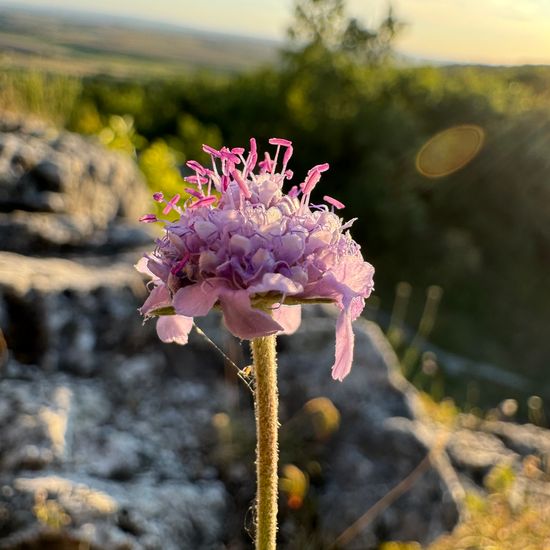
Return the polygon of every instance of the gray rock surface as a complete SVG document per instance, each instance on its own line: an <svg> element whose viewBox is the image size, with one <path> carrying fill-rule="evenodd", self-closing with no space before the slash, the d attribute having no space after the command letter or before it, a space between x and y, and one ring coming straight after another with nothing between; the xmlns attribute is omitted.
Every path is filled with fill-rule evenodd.
<svg viewBox="0 0 550 550"><path fill-rule="evenodd" d="M39 250L43 253L79 248L98 248L119 249L137 241L145 242L147 234L134 223L145 210L149 198L141 176L130 158L106 150L92 140L63 131L58 131L38 122L24 121L0 112L0 249L33 254Z"/></svg>
<svg viewBox="0 0 550 550"><path fill-rule="evenodd" d="M289 408L319 396L328 397L340 412L342 425L320 455L322 468L327 470L326 478L317 495L319 505L318 524L324 541L332 541L403 479L423 460L429 450L416 433L414 408L415 392L397 373L397 359L377 325L361 320L355 323L356 345L352 373L341 383L336 383L329 377L334 351L334 320L318 314L307 321L299 334L284 339L288 349L280 356L281 390L286 413L292 414ZM453 499L445 478L437 468L430 467L421 480L356 536L345 548L354 549L376 548L383 540L408 540L431 541L444 531L452 529L458 518L457 504ZM289 531L296 530L296 526L287 525Z"/></svg>
<svg viewBox="0 0 550 550"><path fill-rule="evenodd" d="M207 397L211 389L166 374L159 376L160 361L154 356L144 356L110 365L111 373L99 379L79 378L63 373L53 373L47 376L38 369L24 379L4 377L0 386L0 429L3 444L0 453L0 548L12 548L23 542L35 542L58 526L60 513L65 518L62 527L72 537L100 548L120 548L123 543L129 548L220 548L228 497L224 486L213 474L206 457L213 436L210 419L220 404ZM127 371L147 373L147 399L143 397L143 378L129 383Z"/></svg>

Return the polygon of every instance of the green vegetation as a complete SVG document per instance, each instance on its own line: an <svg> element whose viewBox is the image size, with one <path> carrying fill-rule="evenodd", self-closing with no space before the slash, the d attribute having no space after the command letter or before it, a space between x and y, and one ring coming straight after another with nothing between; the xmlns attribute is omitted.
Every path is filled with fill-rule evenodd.
<svg viewBox="0 0 550 550"><path fill-rule="evenodd" d="M412 287L404 323L416 327L425 305L425 289L433 285L443 291L430 340L445 349L528 375L547 402L550 396L542 384L550 343L546 335L550 313L550 295L547 282L550 259L550 67L491 68L487 67L401 67L392 61L391 43L400 26L391 13L374 32L347 16L341 0L298 1L298 9L289 44L277 63L242 72L184 72L160 79L149 76L119 78L97 74L74 78L14 70L4 72L0 81L0 104L3 108L29 110L81 133L98 135L106 144L135 154L153 189L173 193L178 186L177 167L190 158L206 161L199 144L245 145L252 134L264 145L272 135L293 139L297 153L292 166L298 180L313 165L327 160L332 168L323 179L324 191L347 203L346 218L358 217L353 232L377 270L376 293L380 306L378 320L387 324L384 315L391 311L397 282L408 281ZM459 124L474 124L483 130L486 142L478 155L460 171L432 180L417 172L415 161L418 151L436 133ZM444 391L464 403L466 384L447 380ZM493 399L513 397L524 402L526 394L507 389ZM418 371L421 354L409 355L411 377Z"/></svg>

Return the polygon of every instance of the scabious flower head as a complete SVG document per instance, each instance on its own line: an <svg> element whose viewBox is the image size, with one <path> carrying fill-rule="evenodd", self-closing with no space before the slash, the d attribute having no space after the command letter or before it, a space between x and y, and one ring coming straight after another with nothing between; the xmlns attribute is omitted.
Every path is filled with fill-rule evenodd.
<svg viewBox="0 0 550 550"><path fill-rule="evenodd" d="M217 150L205 145L203 149L212 159L211 169L191 160L186 164L195 174L184 179L192 186L186 189L189 197L182 203L179 194L167 200L158 192L153 199L164 204L163 215L174 211L179 215L175 221L159 220L152 214L141 217L143 223L159 221L165 225L165 235L157 241L155 250L140 260L136 268L151 277L151 292L140 311L146 318L158 315L157 330L160 340L185 344L195 316L205 316L213 307L220 307L228 330L242 339L296 331L301 319L301 303L334 302L340 311L336 324L336 355L332 373L335 379L342 380L351 370L354 338L351 324L362 312L365 300L373 289L373 267L362 258L359 245L351 238L348 229L354 221L344 223L334 210L345 207L340 201L325 194L325 204L312 205L309 198L329 164L313 166L300 186L294 186L285 194L282 189L286 179L294 177L287 165L293 151L291 141L273 137L269 142L277 148L273 158L266 152L260 162L255 139L250 139L250 150L246 156L243 148Z"/></svg>

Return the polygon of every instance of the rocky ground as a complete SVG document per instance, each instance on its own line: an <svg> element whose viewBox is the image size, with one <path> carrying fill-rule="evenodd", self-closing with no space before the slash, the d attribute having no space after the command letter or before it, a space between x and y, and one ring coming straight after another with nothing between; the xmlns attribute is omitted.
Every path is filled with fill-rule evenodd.
<svg viewBox="0 0 550 550"><path fill-rule="evenodd" d="M0 444L0 548L193 549L250 549L251 507L254 494L254 434L251 392L206 340L194 332L186 348L158 343L152 322L143 326L136 310L145 297L144 283L132 267L150 237L134 220L148 208L145 186L132 163L78 136L57 132L39 124L5 118L0 124ZM526 459L547 460L550 455L549 431L499 421L483 422L460 416L452 427L428 415L416 391L398 374L397 359L377 326L364 320L356 323L356 349L353 373L341 384L329 377L334 345L334 319L329 308L311 307L297 335L279 338L281 406L281 467L288 482L281 494L280 547L291 549L328 549L339 535L416 468L431 451L420 478L340 547L359 550L374 548L383 540L416 540L425 544L452 529L461 516L466 491L484 491L483 478L495 464L510 464L527 490L550 496L550 483L524 475ZM247 347L227 336L215 315L200 321L201 328L241 366L247 364Z"/></svg>

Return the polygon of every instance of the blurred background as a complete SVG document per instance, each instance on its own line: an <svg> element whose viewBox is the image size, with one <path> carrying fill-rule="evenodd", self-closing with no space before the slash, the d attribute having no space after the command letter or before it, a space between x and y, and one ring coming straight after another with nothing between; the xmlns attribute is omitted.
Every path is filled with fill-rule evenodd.
<svg viewBox="0 0 550 550"><path fill-rule="evenodd" d="M261 145L274 136L292 139L296 153L291 164L298 179L313 165L329 161L331 168L322 180L322 191L346 203L345 219L356 218L352 235L362 245L365 257L376 267L376 289L364 315L380 325L397 354L403 374L437 403L450 396L459 410L485 418L505 415L547 427L550 398L550 291L550 3L538 0L396 0L390 5L385 0L185 1L63 1L21 0L16 3L0 2L0 111L40 120L52 127L86 136L136 163L151 192L180 193L185 160L206 161L201 144L243 146L253 134ZM31 242L33 256L47 253L38 240ZM3 212L12 212L16 201L4 200ZM18 339L7 334L7 347Z"/></svg>
<svg viewBox="0 0 550 550"><path fill-rule="evenodd" d="M358 217L353 233L377 271L376 288L368 315L389 331L390 339L406 358L407 374L419 384L428 382L418 363L421 351L435 351L442 374L437 380L439 396L451 395L461 404L485 408L506 397L518 398L526 418L526 399L532 391L550 400L548 377L550 295L548 291L550 254L550 67L550 9L544 2L470 1L464 3L404 0L390 8L385 2L342 2L335 0L290 2L176 3L171 1L110 3L93 0L78 3L33 1L2 5L0 34L1 58L0 107L5 110L29 112L77 133L96 135L103 144L135 158L152 191L181 192L180 171L187 159L205 160L200 144L237 146L246 143L252 133L264 144L270 136L285 136L297 144L293 168L298 177L317 162L331 163L323 188L347 204L346 218ZM422 147L437 134L447 129L421 154Z"/></svg>

